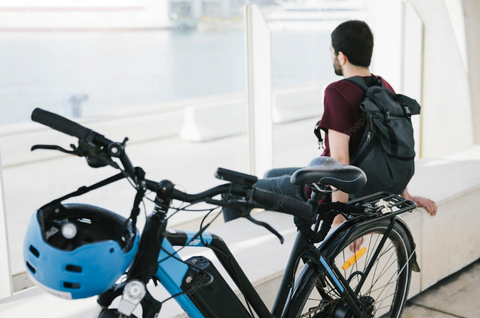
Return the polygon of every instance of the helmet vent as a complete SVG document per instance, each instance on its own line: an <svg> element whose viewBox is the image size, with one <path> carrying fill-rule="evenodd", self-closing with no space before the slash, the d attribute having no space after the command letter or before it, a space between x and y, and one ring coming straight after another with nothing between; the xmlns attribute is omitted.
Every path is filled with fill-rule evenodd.
<svg viewBox="0 0 480 318"><path fill-rule="evenodd" d="M63 284L64 288L71 289L78 289L80 288L80 284L76 283L64 282Z"/></svg>
<svg viewBox="0 0 480 318"><path fill-rule="evenodd" d="M27 260L26 264L27 268L34 274L36 274L36 270Z"/></svg>
<svg viewBox="0 0 480 318"><path fill-rule="evenodd" d="M71 272L80 273L82 272L82 268L81 266L71 265L67 265L66 268L66 270Z"/></svg>
<svg viewBox="0 0 480 318"><path fill-rule="evenodd" d="M39 251L31 245L30 244L29 250L34 256L38 258L40 255Z"/></svg>

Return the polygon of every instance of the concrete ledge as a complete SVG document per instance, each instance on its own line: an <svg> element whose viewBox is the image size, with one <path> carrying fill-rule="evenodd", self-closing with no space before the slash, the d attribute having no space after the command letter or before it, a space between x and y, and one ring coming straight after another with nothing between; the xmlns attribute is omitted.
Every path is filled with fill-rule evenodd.
<svg viewBox="0 0 480 318"><path fill-rule="evenodd" d="M423 159L418 162L416 174L409 187L411 193L426 196L436 201L439 208L436 216L432 217L426 213L422 213L420 220L408 223L411 228L420 226L420 234L416 234L417 248L420 257L421 277L421 292L439 281L465 267L480 257L480 238L478 227L480 216L477 211L480 203L480 146L442 158Z"/></svg>
<svg viewBox="0 0 480 318"><path fill-rule="evenodd" d="M122 141L127 135L131 141L129 144L137 142L169 137L178 135L182 122L182 111L174 111L166 113L156 113L131 117L121 117L108 120L97 119L85 120L79 120L80 123L107 136L113 140ZM33 154L30 150L31 146L35 144L56 144L65 147L72 143L77 145L77 140L71 137L35 123L20 124L21 127L26 128L22 133L16 133L14 127L10 128L11 133L3 133L0 137L0 141L2 145L2 161L3 167L7 167L24 164L55 158L67 156L59 152L51 151L38 151Z"/></svg>
<svg viewBox="0 0 480 318"><path fill-rule="evenodd" d="M121 141L127 135L130 139L130 144L177 136L190 141L206 141L246 133L246 100L244 94L233 94L229 95L204 98L140 107L133 110L121 110L114 112L91 114L85 118L73 119L84 125L107 136L111 139ZM27 122L0 127L0 141L2 153L2 163L4 168L67 156L63 153L43 151L32 154L29 149L32 145L48 143L66 146L71 143L76 143L75 139L33 122ZM273 122L278 123L284 123L301 119L320 116L323 103L323 87L325 83L309 83L292 87L274 89L274 97Z"/></svg>
<svg viewBox="0 0 480 318"><path fill-rule="evenodd" d="M320 118L323 111L323 95L326 84L322 83L316 83L309 85L305 85L294 87L288 89L276 90L273 91L272 119L273 123L284 123L302 119L315 117Z"/></svg>
<svg viewBox="0 0 480 318"><path fill-rule="evenodd" d="M184 123L180 135L185 140L200 142L241 134L246 132L246 99L244 98L226 100L216 103L192 105L184 109ZM290 122L303 119L315 117L320 118L323 108L323 94L325 86L332 81L302 84L302 85L274 89L272 95L272 121L277 124Z"/></svg>
<svg viewBox="0 0 480 318"><path fill-rule="evenodd" d="M192 105L217 103L226 100L237 99L244 95L232 94L233 95L218 96L152 105L145 105L141 107L110 112L92 113L83 118L73 119L83 125L103 134L112 140L121 141L127 136L130 140L129 145L142 142L178 136L183 125L184 109ZM34 122L24 122L0 127L0 139L3 168L68 156L59 152L49 151L39 151L34 154L30 153L30 147L35 144L57 144L65 147L72 143L77 144L76 139Z"/></svg>
<svg viewBox="0 0 480 318"><path fill-rule="evenodd" d="M246 132L246 103L245 99L235 99L207 105L194 105L186 107L184 111L184 120L182 128L180 132L180 137L185 140L198 142L211 140L241 134Z"/></svg>

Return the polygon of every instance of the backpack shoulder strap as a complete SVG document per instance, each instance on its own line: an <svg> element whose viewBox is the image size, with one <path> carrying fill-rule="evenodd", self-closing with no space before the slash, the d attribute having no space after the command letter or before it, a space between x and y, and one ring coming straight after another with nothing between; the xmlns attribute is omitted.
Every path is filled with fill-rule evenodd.
<svg viewBox="0 0 480 318"><path fill-rule="evenodd" d="M359 76L356 76L352 77L346 78L343 80L353 83L359 87L365 92L367 91L369 84L368 86L365 80L365 79Z"/></svg>
<svg viewBox="0 0 480 318"><path fill-rule="evenodd" d="M348 81L352 83L353 83L359 87L360 87L365 93L370 86L377 86L384 87L383 82L380 77L377 76L375 81L373 75L372 77L364 78L360 76L352 76L354 77L345 78L344 80Z"/></svg>

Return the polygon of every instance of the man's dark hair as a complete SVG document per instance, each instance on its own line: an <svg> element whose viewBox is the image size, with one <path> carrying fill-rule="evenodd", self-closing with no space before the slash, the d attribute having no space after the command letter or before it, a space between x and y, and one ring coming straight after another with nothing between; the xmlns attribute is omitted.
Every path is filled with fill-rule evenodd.
<svg viewBox="0 0 480 318"><path fill-rule="evenodd" d="M371 60L374 44L373 35L369 27L365 22L357 20L350 20L339 25L331 34L332 46L337 56L340 51L348 58L350 63L356 66L369 67Z"/></svg>

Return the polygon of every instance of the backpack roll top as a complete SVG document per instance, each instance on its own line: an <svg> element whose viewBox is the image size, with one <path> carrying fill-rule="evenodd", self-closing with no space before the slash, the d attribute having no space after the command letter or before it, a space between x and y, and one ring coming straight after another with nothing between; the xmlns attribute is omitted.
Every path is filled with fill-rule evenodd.
<svg viewBox="0 0 480 318"><path fill-rule="evenodd" d="M385 153L396 159L409 161L415 159L414 142L414 132L410 117L420 112L420 105L414 100L405 96L400 96L400 98L387 89L376 86L371 86L366 93L366 99L360 106L367 118L368 131L377 138L377 142L381 145Z"/></svg>

